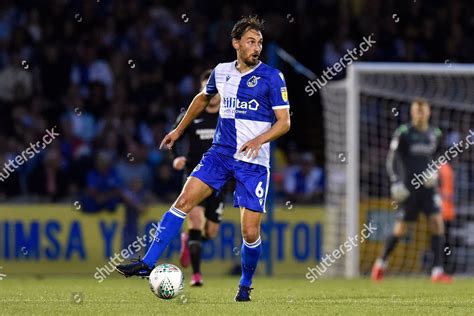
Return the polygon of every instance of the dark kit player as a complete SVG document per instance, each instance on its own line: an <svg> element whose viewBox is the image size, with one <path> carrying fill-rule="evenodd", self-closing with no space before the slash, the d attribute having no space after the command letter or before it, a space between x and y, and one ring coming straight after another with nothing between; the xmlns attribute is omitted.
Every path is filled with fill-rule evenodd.
<svg viewBox="0 0 474 316"><path fill-rule="evenodd" d="M391 235L387 239L381 258L377 259L372 269L372 279L376 281L382 280L389 256L401 238L406 234L408 222L415 222L421 210L427 216L431 237L431 246L434 258L431 276L433 282L452 282L452 278L443 271L444 224L440 211L440 199L437 192L437 183L438 175L437 170L428 169L429 165L438 157L441 139L441 130L429 126L430 106L425 100L416 100L411 105L410 111L411 117L411 124L404 124L396 130L390 145L390 149L387 159L387 169L391 183L391 193L394 200L400 204L400 212Z"/></svg>
<svg viewBox="0 0 474 316"><path fill-rule="evenodd" d="M191 286L199 286L203 285L203 281L200 269L201 259L201 246L203 241L214 238L218 232L224 208L224 200L225 192L221 192L217 195L213 194L193 208L188 217L188 233L182 233L181 238L181 247L180 262L183 267L187 267L191 263L193 274L191 281ZM183 148L177 143L173 150L176 157L173 162L173 167L178 170L185 170L185 177L189 176L189 167L193 168L198 164L201 159L203 154L211 147L217 124L219 113L220 96L217 94L210 100L209 104L201 114L193 120L183 135L187 138L187 148ZM207 70L200 76L201 88L204 89L212 70ZM174 129L178 126L185 114L183 111L178 117Z"/></svg>
<svg viewBox="0 0 474 316"><path fill-rule="evenodd" d="M241 218L241 230L243 238L241 253L242 274L235 301L251 301L250 296L252 281L262 249L260 233L260 226L265 205L270 177L269 161L270 155L270 142L280 137L290 130L289 104L286 85L283 74L279 71L259 61L263 46L263 21L253 16L241 18L234 26L231 33L232 45L236 52L237 60L218 64L214 69L203 91L196 95L178 126L165 137L160 147L166 146L170 150L191 123L207 106L214 95L219 94L222 100L220 106L218 122L212 146L204 155L187 180L180 195L169 210L163 215L160 226L164 228L156 234L155 238L143 260L117 266L117 271L126 276L149 275L158 260L172 239L176 237L187 214L205 198L220 191L229 180L235 179L234 206L240 208Z"/></svg>

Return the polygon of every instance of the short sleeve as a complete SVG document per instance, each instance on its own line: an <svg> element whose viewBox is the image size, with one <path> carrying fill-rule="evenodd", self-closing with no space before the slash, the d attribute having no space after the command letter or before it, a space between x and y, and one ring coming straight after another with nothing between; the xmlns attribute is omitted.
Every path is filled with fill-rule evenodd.
<svg viewBox="0 0 474 316"><path fill-rule="evenodd" d="M214 95L218 93L216 82L215 74L216 68L214 68L205 86L204 91L206 95Z"/></svg>
<svg viewBox="0 0 474 316"><path fill-rule="evenodd" d="M270 103L273 109L277 109L288 108L290 107L288 98L288 94L285 80L283 75L280 71L276 71L272 77L270 91Z"/></svg>

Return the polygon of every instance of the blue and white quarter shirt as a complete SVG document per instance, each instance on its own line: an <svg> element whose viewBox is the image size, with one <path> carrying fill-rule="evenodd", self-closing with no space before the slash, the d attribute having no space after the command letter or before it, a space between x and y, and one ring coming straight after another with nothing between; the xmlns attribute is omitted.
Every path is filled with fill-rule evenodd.
<svg viewBox="0 0 474 316"><path fill-rule="evenodd" d="M274 110L278 109L289 108L287 89L283 74L279 71L261 62L245 73L240 73L235 66L237 61L226 63L219 63L212 72L204 89L206 95L220 94L221 99L219 116L216 131L214 136L212 150L239 160L269 167L270 149L270 143L264 143L255 159L248 158L242 153L238 153L243 144L253 139L269 130L276 119Z"/></svg>

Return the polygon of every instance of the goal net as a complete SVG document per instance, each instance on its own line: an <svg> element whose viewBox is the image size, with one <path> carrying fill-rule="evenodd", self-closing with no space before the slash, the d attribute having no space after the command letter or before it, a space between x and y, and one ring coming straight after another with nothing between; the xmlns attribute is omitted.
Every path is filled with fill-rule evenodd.
<svg viewBox="0 0 474 316"><path fill-rule="evenodd" d="M321 90L324 109L325 135L325 151L327 180L326 201L326 218L324 238L324 253L330 253L336 249L341 249L350 237L360 236L353 242L354 246L340 259L335 261L328 270L328 274L350 277L369 274L374 261L381 253L385 239L392 229L399 206L390 197L390 184L385 165L391 137L397 127L410 121L409 106L414 99L422 97L429 101L432 109L431 124L442 129L444 150L450 148L455 142L464 141L463 151L449 162L454 175L452 181L447 177L442 178L444 193L447 188L453 187L453 196L443 195L442 206L447 228L447 236L445 268L448 272L459 274L474 274L474 149L474 136L472 146L465 145L470 128L474 134L474 65L467 65L384 63L356 63L350 66L345 80L331 82ZM408 234L399 244L390 257L388 274L404 274L423 273L429 271L432 261L429 233L425 217L421 215L416 224L409 226ZM362 232L369 223L377 230Z"/></svg>

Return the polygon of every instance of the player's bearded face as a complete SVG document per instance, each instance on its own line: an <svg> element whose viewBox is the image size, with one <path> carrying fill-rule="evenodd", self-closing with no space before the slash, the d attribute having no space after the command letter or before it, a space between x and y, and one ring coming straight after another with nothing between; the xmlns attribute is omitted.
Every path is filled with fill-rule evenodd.
<svg viewBox="0 0 474 316"><path fill-rule="evenodd" d="M262 51L263 46L263 40L261 32L250 29L243 34L240 40L234 40L234 48L237 50L238 58L244 62L248 66L255 66L259 62L259 58Z"/></svg>

